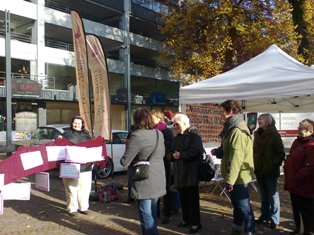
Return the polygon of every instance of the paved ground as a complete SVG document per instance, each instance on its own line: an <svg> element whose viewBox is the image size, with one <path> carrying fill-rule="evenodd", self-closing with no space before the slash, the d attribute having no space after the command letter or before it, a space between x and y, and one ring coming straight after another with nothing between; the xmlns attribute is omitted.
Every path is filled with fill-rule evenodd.
<svg viewBox="0 0 314 235"><path fill-rule="evenodd" d="M62 181L55 175L51 175L51 192L44 192L36 189L32 183L32 192L30 201L4 201L4 214L0 216L0 235L43 235L68 235L87 234L92 235L105 234L109 234L113 235L118 234L124 235L131 234L140 234L140 227L137 213L136 206L123 203L126 199L126 174L114 176L114 180L124 184L124 189L120 191L120 197L118 201L110 203L91 202L90 210L90 214L86 215L80 215L74 219L65 213L65 196ZM220 196L218 188L212 195L209 192L213 185L201 185L201 217L203 228L199 234L229 234L232 221L232 209L229 202L224 195ZM290 201L286 192L281 192L282 215L282 227L278 230L272 230L263 226L258 226L256 234L286 234L293 229L293 225L290 205ZM159 225L159 230L161 235L189 234L187 229L176 228L180 221L181 215L177 214L168 225ZM258 217L258 194L252 189L252 203ZM26 181L34 182L34 177L31 176L22 180ZM109 179L104 182L109 183L113 179Z"/></svg>

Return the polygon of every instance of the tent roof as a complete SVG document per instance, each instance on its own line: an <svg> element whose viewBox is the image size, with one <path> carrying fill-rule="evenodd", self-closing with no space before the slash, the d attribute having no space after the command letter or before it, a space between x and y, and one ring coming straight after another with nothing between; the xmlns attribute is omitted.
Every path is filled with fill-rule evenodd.
<svg viewBox="0 0 314 235"><path fill-rule="evenodd" d="M229 71L211 78L181 88L179 100L181 104L206 103L220 103L226 100L231 99L242 101L247 111L265 111L269 112L278 111L289 112L314 111L314 98L310 95L314 95L314 69L304 65L293 58L284 52L276 45L272 45L266 50L252 59L241 65Z"/></svg>

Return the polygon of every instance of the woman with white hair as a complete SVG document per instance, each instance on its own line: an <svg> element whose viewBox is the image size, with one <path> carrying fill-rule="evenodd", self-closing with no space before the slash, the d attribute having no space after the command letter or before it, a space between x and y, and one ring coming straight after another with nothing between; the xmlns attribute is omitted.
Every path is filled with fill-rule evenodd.
<svg viewBox="0 0 314 235"><path fill-rule="evenodd" d="M200 214L199 189L198 188L199 178L198 174L199 162L204 151L200 134L196 128L190 126L189 118L185 114L179 113L172 118L173 126L177 134L174 140L174 145L172 157L174 161L173 169L174 179L174 185L178 190L180 194L183 221L177 226L182 227L190 227L189 233L196 233L201 229Z"/></svg>
<svg viewBox="0 0 314 235"><path fill-rule="evenodd" d="M276 128L274 119L271 114L268 113L259 115L258 119L259 129L255 132L254 145L254 163L255 173L259 189L261 200L261 215L256 221L257 224L270 223L270 228L275 229L279 223L280 217L280 205L279 196L277 188L277 181L280 174L280 167L285 157L284 147L282 142L281 137Z"/></svg>

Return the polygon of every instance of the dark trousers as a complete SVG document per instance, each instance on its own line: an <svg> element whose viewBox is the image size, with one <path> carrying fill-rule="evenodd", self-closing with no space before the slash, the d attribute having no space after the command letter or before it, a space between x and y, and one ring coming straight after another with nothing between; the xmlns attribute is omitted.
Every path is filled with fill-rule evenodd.
<svg viewBox="0 0 314 235"><path fill-rule="evenodd" d="M192 226L195 225L200 225L200 210L199 191L198 186L190 186L192 187L188 187L180 188L179 190L181 203L182 211L183 221L186 222Z"/></svg>
<svg viewBox="0 0 314 235"><path fill-rule="evenodd" d="M171 196L171 194L170 187L166 187L166 194L163 198L164 214L166 217L171 217L172 213Z"/></svg>
<svg viewBox="0 0 314 235"><path fill-rule="evenodd" d="M301 215L302 217L303 224L304 228L304 234L309 234L314 231L314 198L309 198L305 197L292 193L290 193L292 209L293 210L293 214L296 227L296 231L300 232Z"/></svg>
<svg viewBox="0 0 314 235"><path fill-rule="evenodd" d="M163 213L165 217L170 217L174 214L178 212L176 211L181 208L181 205L179 196L179 192L176 191L176 192L171 191L170 187L166 187L166 195L164 195L163 200ZM158 199L157 206L157 211L158 219L160 216L160 199Z"/></svg>
<svg viewBox="0 0 314 235"><path fill-rule="evenodd" d="M134 168L132 165L129 165L127 172L128 182L128 196L127 200L132 200L131 193L132 186L133 182Z"/></svg>

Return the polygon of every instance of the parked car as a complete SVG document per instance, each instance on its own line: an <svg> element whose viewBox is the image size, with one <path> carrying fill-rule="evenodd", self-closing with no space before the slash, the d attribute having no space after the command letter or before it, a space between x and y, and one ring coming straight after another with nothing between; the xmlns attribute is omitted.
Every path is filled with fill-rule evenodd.
<svg viewBox="0 0 314 235"><path fill-rule="evenodd" d="M109 177L112 173L126 171L126 169L120 164L120 160L125 151L126 141L128 132L123 130L112 130L112 140L106 140L106 145L107 155L109 156L109 160L105 167L95 165L94 170L98 178L105 178ZM30 145L39 145L47 143L52 141L60 135L70 128L68 124L54 124L39 127L38 128L31 137Z"/></svg>

